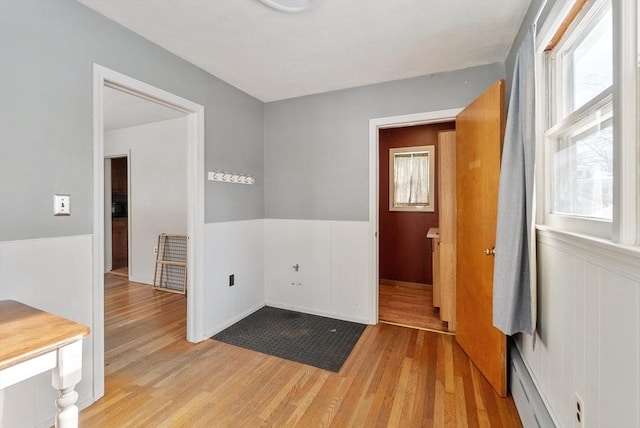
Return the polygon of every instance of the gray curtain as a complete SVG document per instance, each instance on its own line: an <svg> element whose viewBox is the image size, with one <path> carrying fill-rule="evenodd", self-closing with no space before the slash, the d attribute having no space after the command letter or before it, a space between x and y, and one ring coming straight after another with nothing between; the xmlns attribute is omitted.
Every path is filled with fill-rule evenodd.
<svg viewBox="0 0 640 428"><path fill-rule="evenodd" d="M535 227L534 222L535 209L534 184L535 150L535 76L534 72L535 60L535 28L532 27L519 48L515 64L511 94L508 109L501 168L494 270L493 315L493 324L508 336L520 332L534 334L536 319Z"/></svg>

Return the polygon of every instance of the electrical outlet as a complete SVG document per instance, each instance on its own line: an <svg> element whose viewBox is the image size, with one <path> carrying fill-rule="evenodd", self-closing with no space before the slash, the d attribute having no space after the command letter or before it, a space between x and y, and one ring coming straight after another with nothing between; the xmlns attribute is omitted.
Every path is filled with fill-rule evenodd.
<svg viewBox="0 0 640 428"><path fill-rule="evenodd" d="M154 255L157 255L158 253L158 248L159 247L155 246L153 252L154 250Z"/></svg>
<svg viewBox="0 0 640 428"><path fill-rule="evenodd" d="M575 396L576 400L575 415L575 424L576 428L583 428L584 426L584 406L582 398L580 397L578 393L576 393Z"/></svg>
<svg viewBox="0 0 640 428"><path fill-rule="evenodd" d="M235 276L234 274L230 274L229 277L229 287L234 286L235 282Z"/></svg>

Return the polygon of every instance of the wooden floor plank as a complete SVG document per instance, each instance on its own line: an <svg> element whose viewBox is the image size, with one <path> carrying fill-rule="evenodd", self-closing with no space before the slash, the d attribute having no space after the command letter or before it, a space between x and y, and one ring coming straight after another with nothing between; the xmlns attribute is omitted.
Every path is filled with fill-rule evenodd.
<svg viewBox="0 0 640 428"><path fill-rule="evenodd" d="M407 284L397 284L393 285L382 283L379 286L379 320L385 322L389 322L401 325L444 332L448 331L448 323L440 320L439 309L433 306L433 295L431 287L427 286L418 287Z"/></svg>
<svg viewBox="0 0 640 428"><path fill-rule="evenodd" d="M150 287L107 275L105 282L105 338L109 337L105 354L106 374L106 393L104 398L80 413L80 427L243 427L269 426L278 427L312 426L354 427L371 426L434 427L464 426L521 427L512 399L499 398L450 336L385 324L367 327L351 355L338 374L210 340L195 345L185 341L186 301L184 296L154 290Z"/></svg>

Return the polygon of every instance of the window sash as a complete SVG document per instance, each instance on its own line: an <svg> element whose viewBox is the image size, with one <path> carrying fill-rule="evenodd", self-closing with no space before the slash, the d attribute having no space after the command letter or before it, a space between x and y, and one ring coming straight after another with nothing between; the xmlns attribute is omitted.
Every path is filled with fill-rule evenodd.
<svg viewBox="0 0 640 428"><path fill-rule="evenodd" d="M578 135L598 123L597 112L606 113L610 117L612 113L614 85L610 86L574 111L567 108L569 99L566 90L566 84L572 82L566 78L567 69L565 56L573 50L589 33L609 7L606 1L588 2L588 5L576 16L576 22L570 25L568 31L552 50L546 52L545 37L556 33L557 26L564 18L558 15L550 21L546 22L538 40L537 116L538 120L537 128L540 136L540 148L538 156L538 166L537 179L539 187L538 221L552 227L611 239L613 231L612 221L576 215L554 213L553 172L553 158L558 140ZM556 5L557 10L568 12L571 4ZM614 166L614 181L617 173Z"/></svg>
<svg viewBox="0 0 640 428"><path fill-rule="evenodd" d="M612 121L610 117L604 119L600 118L591 122L586 130L578 133L570 133L559 138L553 140L550 150L553 166L551 170L552 196L551 213L607 221L612 221L612 205L613 165L612 152L613 147L612 136ZM606 136L609 133L611 141L598 144L598 139Z"/></svg>
<svg viewBox="0 0 640 428"><path fill-rule="evenodd" d="M435 192L434 188L435 170L435 146L414 146L416 147L395 148L389 149L389 211L396 211L435 212Z"/></svg>
<svg viewBox="0 0 640 428"><path fill-rule="evenodd" d="M536 153L536 220L539 228L555 233L575 234L588 242L598 241L598 237L606 237L610 239L599 241L623 246L640 246L640 49L640 5L635 1L612 1L613 53L613 110L616 116L613 123L614 143L614 205L612 222L604 222L552 215L545 211L549 203L547 175L549 167L547 148L550 131L557 129L560 122L558 112L550 101L557 92L552 78L558 66L554 58L546 53L548 49L558 47L561 42L556 42L563 26L574 30L585 23L571 24L573 16L577 16L576 21L583 20L594 6L598 7L602 0L587 0L581 9L575 5L583 0L544 2L537 16L546 16L542 22L538 22L539 28L536 45L536 129L538 149Z"/></svg>
<svg viewBox="0 0 640 428"><path fill-rule="evenodd" d="M549 58L550 72L546 79L550 94L550 99L546 101L552 104L550 108L551 118L551 126L585 106L589 101L583 103L581 107L574 108L573 75L571 56L582 42L587 38L607 12L611 9L611 2L606 0L598 2L590 8L586 8L576 17L576 21L559 42L556 47L544 53ZM611 85L601 91L600 95L604 92L611 92L613 85ZM599 94L590 99L598 98Z"/></svg>
<svg viewBox="0 0 640 428"><path fill-rule="evenodd" d="M394 178L395 182L394 203L396 207L401 206L405 207L414 206L424 206L428 205L430 200L429 185L429 156L427 152L416 153L396 154L394 158Z"/></svg>
<svg viewBox="0 0 640 428"><path fill-rule="evenodd" d="M554 176L554 157L556 153L555 147L559 141L565 141L570 138L574 138L612 119L613 111L613 104L611 90L607 90L549 130L544 134L544 187L545 201L542 219L544 224L581 233L608 238L612 237L612 220L585 216L574 213L564 213L554 212L555 201Z"/></svg>
<svg viewBox="0 0 640 428"><path fill-rule="evenodd" d="M611 20L611 8L602 6L589 20L588 25L583 28L578 38L568 45L567 49L562 49L560 53L563 64L563 83L565 90L565 108L564 113L567 114L575 110L597 95L596 93L576 106L578 95L576 88L576 84L579 79L579 75L586 72L584 68L576 69L577 59L576 55L579 50L588 39L596 42L590 47L589 51L594 48L600 40L598 37L598 32L609 30L611 34L602 33L602 36L607 36L612 37L613 32ZM602 77L610 79L609 84L601 88L600 92L612 86L613 70L612 54L613 48L612 43L610 47L606 52L611 62ZM601 56L599 59L604 60ZM612 40L608 40L611 44Z"/></svg>

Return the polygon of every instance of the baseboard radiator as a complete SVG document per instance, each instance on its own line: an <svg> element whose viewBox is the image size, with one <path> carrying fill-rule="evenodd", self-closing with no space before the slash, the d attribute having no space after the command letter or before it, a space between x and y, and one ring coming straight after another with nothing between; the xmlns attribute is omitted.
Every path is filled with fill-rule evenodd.
<svg viewBox="0 0 640 428"><path fill-rule="evenodd" d="M515 344L511 343L510 350L510 389L524 428L555 428L555 425L528 371L525 365L521 355Z"/></svg>

